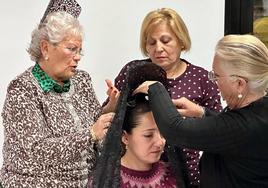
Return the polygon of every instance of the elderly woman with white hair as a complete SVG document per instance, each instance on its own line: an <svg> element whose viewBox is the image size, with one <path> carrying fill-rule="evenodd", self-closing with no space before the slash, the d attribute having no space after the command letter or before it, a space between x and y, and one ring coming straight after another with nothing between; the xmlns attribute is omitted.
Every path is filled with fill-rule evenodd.
<svg viewBox="0 0 268 188"><path fill-rule="evenodd" d="M227 35L220 40L217 45L213 63L213 70L209 75L210 80L216 82L221 92L222 97L226 100L227 108L222 112L218 114L214 114L207 110L184 98L177 99L172 102L165 89L160 83L148 81L143 83L135 92L148 92L150 104L157 124L163 136L171 143L179 146L192 148L204 151L201 161L201 187L210 188L233 188L237 187L250 188L256 187L261 188L268 188L268 152L267 148L268 138L268 98L266 95L268 84L268 50L262 42L254 36L248 35Z"/></svg>
<svg viewBox="0 0 268 188"><path fill-rule="evenodd" d="M82 41L83 33L82 28L79 22L76 18L80 12L80 7L75 1L61 2L51 0L44 17L38 27L32 32L32 40L28 51L32 60L37 63L12 80L7 89L7 94L2 114L4 130L3 164L0 176L0 182L4 188L26 187L31 188L66 187L72 188L85 187L89 174L94 166L96 155L98 151L99 143L103 138L113 118L113 113L104 114L104 112L112 111L113 100L115 96L111 94L112 102L103 109L97 99L91 83L91 79L88 73L77 69L77 67L82 55ZM107 92L114 93L111 87Z"/></svg>

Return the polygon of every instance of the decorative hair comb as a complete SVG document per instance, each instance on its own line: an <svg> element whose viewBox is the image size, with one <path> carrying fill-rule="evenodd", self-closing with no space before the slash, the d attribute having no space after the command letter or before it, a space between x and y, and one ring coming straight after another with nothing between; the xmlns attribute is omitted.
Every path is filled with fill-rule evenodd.
<svg viewBox="0 0 268 188"><path fill-rule="evenodd" d="M74 0L50 0L50 1L44 14L40 22L41 23L43 23L47 16L49 14L53 12L62 11L64 11L72 15L73 17L78 18L81 12L81 6Z"/></svg>
<svg viewBox="0 0 268 188"><path fill-rule="evenodd" d="M128 86L130 89L130 93L131 93L141 84L146 81L158 81L162 83L166 88L168 88L168 84L167 80L166 73L162 68L155 64L146 60L135 60L137 61L132 61L134 62L130 64L127 71L127 81Z"/></svg>

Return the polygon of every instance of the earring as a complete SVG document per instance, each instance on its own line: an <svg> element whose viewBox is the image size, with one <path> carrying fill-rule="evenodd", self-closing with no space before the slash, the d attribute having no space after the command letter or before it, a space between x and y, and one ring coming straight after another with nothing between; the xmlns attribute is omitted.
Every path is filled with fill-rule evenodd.
<svg viewBox="0 0 268 188"><path fill-rule="evenodd" d="M238 94L237 98L238 96L238 99L240 99L244 96L242 94Z"/></svg>
<svg viewBox="0 0 268 188"><path fill-rule="evenodd" d="M46 55L45 60L45 61L49 61L47 60L49 59Z"/></svg>

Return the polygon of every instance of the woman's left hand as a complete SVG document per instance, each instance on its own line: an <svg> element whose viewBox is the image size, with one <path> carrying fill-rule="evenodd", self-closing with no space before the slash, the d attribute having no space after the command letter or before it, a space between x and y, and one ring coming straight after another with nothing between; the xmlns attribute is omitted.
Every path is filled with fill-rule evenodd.
<svg viewBox="0 0 268 188"><path fill-rule="evenodd" d="M108 130L111 125L111 123L113 120L115 114L111 112L110 113L102 114L98 119L93 125L90 132L93 138L94 139L99 140L103 139L106 134Z"/></svg>
<svg viewBox="0 0 268 188"><path fill-rule="evenodd" d="M144 82L140 85L134 90L133 94L139 93L143 93L148 94L148 92L149 86L157 82L158 81L146 81Z"/></svg>
<svg viewBox="0 0 268 188"><path fill-rule="evenodd" d="M120 95L120 93L118 89L114 86L111 80L106 79L105 81L107 85L107 88L108 86L107 92L106 92L109 97L109 101L106 105L105 107L104 105L103 111L104 113L113 112L115 111L116 106L118 99Z"/></svg>

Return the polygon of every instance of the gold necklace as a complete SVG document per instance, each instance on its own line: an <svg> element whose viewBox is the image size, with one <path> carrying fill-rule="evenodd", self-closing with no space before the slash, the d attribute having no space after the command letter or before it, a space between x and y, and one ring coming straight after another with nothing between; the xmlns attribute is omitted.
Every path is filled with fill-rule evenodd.
<svg viewBox="0 0 268 188"><path fill-rule="evenodd" d="M175 69L174 70L173 72L172 70L172 74L167 74L167 77L170 79L174 79L174 80L183 73L186 69L184 69L185 62L184 64L184 62L180 60L176 65Z"/></svg>

